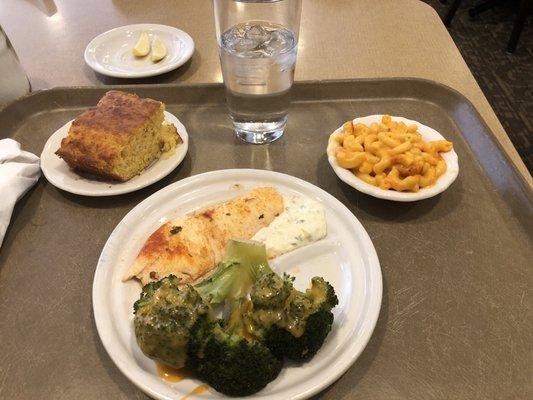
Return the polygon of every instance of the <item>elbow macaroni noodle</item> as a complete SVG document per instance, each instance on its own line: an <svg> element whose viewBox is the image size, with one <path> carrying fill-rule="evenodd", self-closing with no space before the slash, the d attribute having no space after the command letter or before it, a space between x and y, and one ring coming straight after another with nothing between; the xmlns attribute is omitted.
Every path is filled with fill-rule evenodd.
<svg viewBox="0 0 533 400"><path fill-rule="evenodd" d="M432 186L446 171L446 163L439 153L451 151L453 147L452 142L443 140L424 142L416 124L407 126L404 122L394 122L389 115L383 115L381 123L373 123L368 126L361 123L353 124L350 120L343 125L343 130L336 139L339 145L336 149L335 156L340 167L351 170L356 176L365 182L385 190L389 190L418 192L422 188Z"/></svg>

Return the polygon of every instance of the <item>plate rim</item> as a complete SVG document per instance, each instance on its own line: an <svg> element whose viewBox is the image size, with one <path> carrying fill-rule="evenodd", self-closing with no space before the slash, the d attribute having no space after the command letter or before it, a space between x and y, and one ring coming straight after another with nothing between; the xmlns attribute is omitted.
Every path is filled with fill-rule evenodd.
<svg viewBox="0 0 533 400"><path fill-rule="evenodd" d="M96 72L106 76L118 78L142 78L160 75L178 68L187 62L192 56L195 50L195 43L191 36L186 32L178 28L169 25L148 23L139 23L120 26L110 29L95 36L86 46L84 52L84 60L87 65ZM165 66L148 71L127 73L107 70L98 62L90 57L90 50L95 47L95 42L102 39L107 35L126 29L135 29L133 28L157 29L164 31L171 31L184 43L186 51L183 56L173 63L167 64Z"/></svg>
<svg viewBox="0 0 533 400"><path fill-rule="evenodd" d="M169 400L171 399L165 395L153 390L150 386L136 380L134 374L122 360L117 360L117 356L109 346L113 345L104 333L105 329L110 327L107 320L103 317L106 313L103 292L104 287L97 284L99 280L105 278L106 271L102 269L109 252L113 252L115 247L114 238L117 232L122 229L125 223L159 197L163 197L166 193L212 177L243 174L259 179L272 177L274 179L279 178L288 184L292 182L298 186L317 191L327 200L332 202L345 214L351 215L356 228L359 233L362 246L366 251L361 254L368 260L368 278L371 285L369 289L367 317L363 319L363 326L367 327L361 332L360 345L340 367L331 374L329 378L314 385L304 392L292 396L290 400L299 400L308 398L336 382L355 362L366 347L372 336L380 315L383 291L382 273L377 253L368 233L356 216L339 200L318 186L299 178L283 173L258 169L240 169L236 168L210 171L188 177L165 187L154 193L138 204L123 217L110 234L103 248L98 260L93 280L92 293L93 314L99 338L107 353L115 365L129 381L141 390L154 398Z"/></svg>
<svg viewBox="0 0 533 400"><path fill-rule="evenodd" d="M457 178L459 171L459 167L458 156L454 149L447 153L452 159L452 163L445 160L447 167L446 174L438 178L436 184L430 187L421 189L417 192L399 192L392 190L386 190L369 184L357 177L347 169L340 167L333 153L338 144L334 143L334 137L343 129L342 125L328 136L327 153L328 162L338 178L348 185L360 192L364 193L373 197L391 201L406 202L412 202L427 199L435 196L445 191ZM414 120L401 116L390 115L392 119L400 120L412 124L416 124L424 129L438 135L442 140L446 140L444 136L437 130L416 120ZM373 119L380 120L385 114L372 114L354 118L352 123L356 123L364 119Z"/></svg>
<svg viewBox="0 0 533 400"><path fill-rule="evenodd" d="M51 134L46 141L40 156L40 166L43 173L48 182L57 188L73 194L91 197L105 197L131 193L151 185L159 181L167 176L181 164L188 152L189 140L189 136L186 128L175 115L165 109L165 121L173 123L177 123L181 126L176 126L183 142L177 146L175 153L168 158L175 158L174 162L167 170L151 179L147 179L132 187L124 187L120 188L120 184L126 184L131 181L119 183L115 183L117 186L105 189L100 189L96 191L89 189L76 189L57 181L46 164L42 162L43 156L48 157L49 153L47 150L54 136L74 121L74 119L68 121ZM145 171L133 178L142 177ZM160 158L154 162L158 162L162 159Z"/></svg>

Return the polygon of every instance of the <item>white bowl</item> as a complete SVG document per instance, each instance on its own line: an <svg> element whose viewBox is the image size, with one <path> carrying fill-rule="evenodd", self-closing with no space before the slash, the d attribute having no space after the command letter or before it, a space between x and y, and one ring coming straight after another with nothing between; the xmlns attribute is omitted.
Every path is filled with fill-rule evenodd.
<svg viewBox="0 0 533 400"><path fill-rule="evenodd" d="M440 153L447 165L446 171L442 176L437 179L436 183L432 186L420 189L418 192L400 192L393 190L386 190L372 185L355 176L350 170L340 167L335 156L335 150L339 145L335 138L344 130L342 126L330 135L327 148L328 161L336 174L342 181L359 191L374 197L389 200L404 202L410 202L430 198L446 190L453 182L456 178L459 171L458 156L454 150ZM422 124L420 122L397 116L392 116L393 121L403 122L407 125L414 124L418 125L418 131L425 141L446 140L441 134L432 128ZM353 120L353 124L362 123L368 125L375 122L380 124L383 115L379 114L357 118Z"/></svg>
<svg viewBox="0 0 533 400"><path fill-rule="evenodd" d="M97 72L107 76L123 78L137 78L154 76L168 72L177 68L189 60L194 52L194 41L186 32L170 26L155 24L136 24L116 28L103 33L94 38L87 46L84 55L87 65ZM158 62L151 62L150 55L143 57L135 57L131 52L143 30L147 32L151 40L154 35L158 35L164 43L167 49L167 56Z"/></svg>

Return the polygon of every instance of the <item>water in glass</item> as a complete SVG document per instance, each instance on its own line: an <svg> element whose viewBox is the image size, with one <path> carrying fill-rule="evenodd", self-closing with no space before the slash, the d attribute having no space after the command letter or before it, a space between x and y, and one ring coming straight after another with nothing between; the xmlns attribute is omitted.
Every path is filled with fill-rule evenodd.
<svg viewBox="0 0 533 400"><path fill-rule="evenodd" d="M252 21L233 26L221 35L220 44L220 54L229 111L238 136L245 141L253 143L265 143L279 138L283 133L285 126L290 97L289 93L293 81L297 50L297 43L294 33L280 25L262 21Z"/></svg>

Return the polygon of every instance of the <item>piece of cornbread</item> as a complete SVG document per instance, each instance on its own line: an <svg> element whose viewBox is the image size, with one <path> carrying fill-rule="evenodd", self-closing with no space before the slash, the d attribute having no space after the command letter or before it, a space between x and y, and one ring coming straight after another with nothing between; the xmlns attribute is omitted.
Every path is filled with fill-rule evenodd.
<svg viewBox="0 0 533 400"><path fill-rule="evenodd" d="M143 99L134 94L118 91L108 91L95 107L85 112L73 121L67 137L62 140L61 146L56 152L72 169L92 174L102 178L122 181L126 181L139 174L164 152L172 152L177 145L182 142L176 129L172 124L164 123L164 116L165 104L151 99Z"/></svg>

